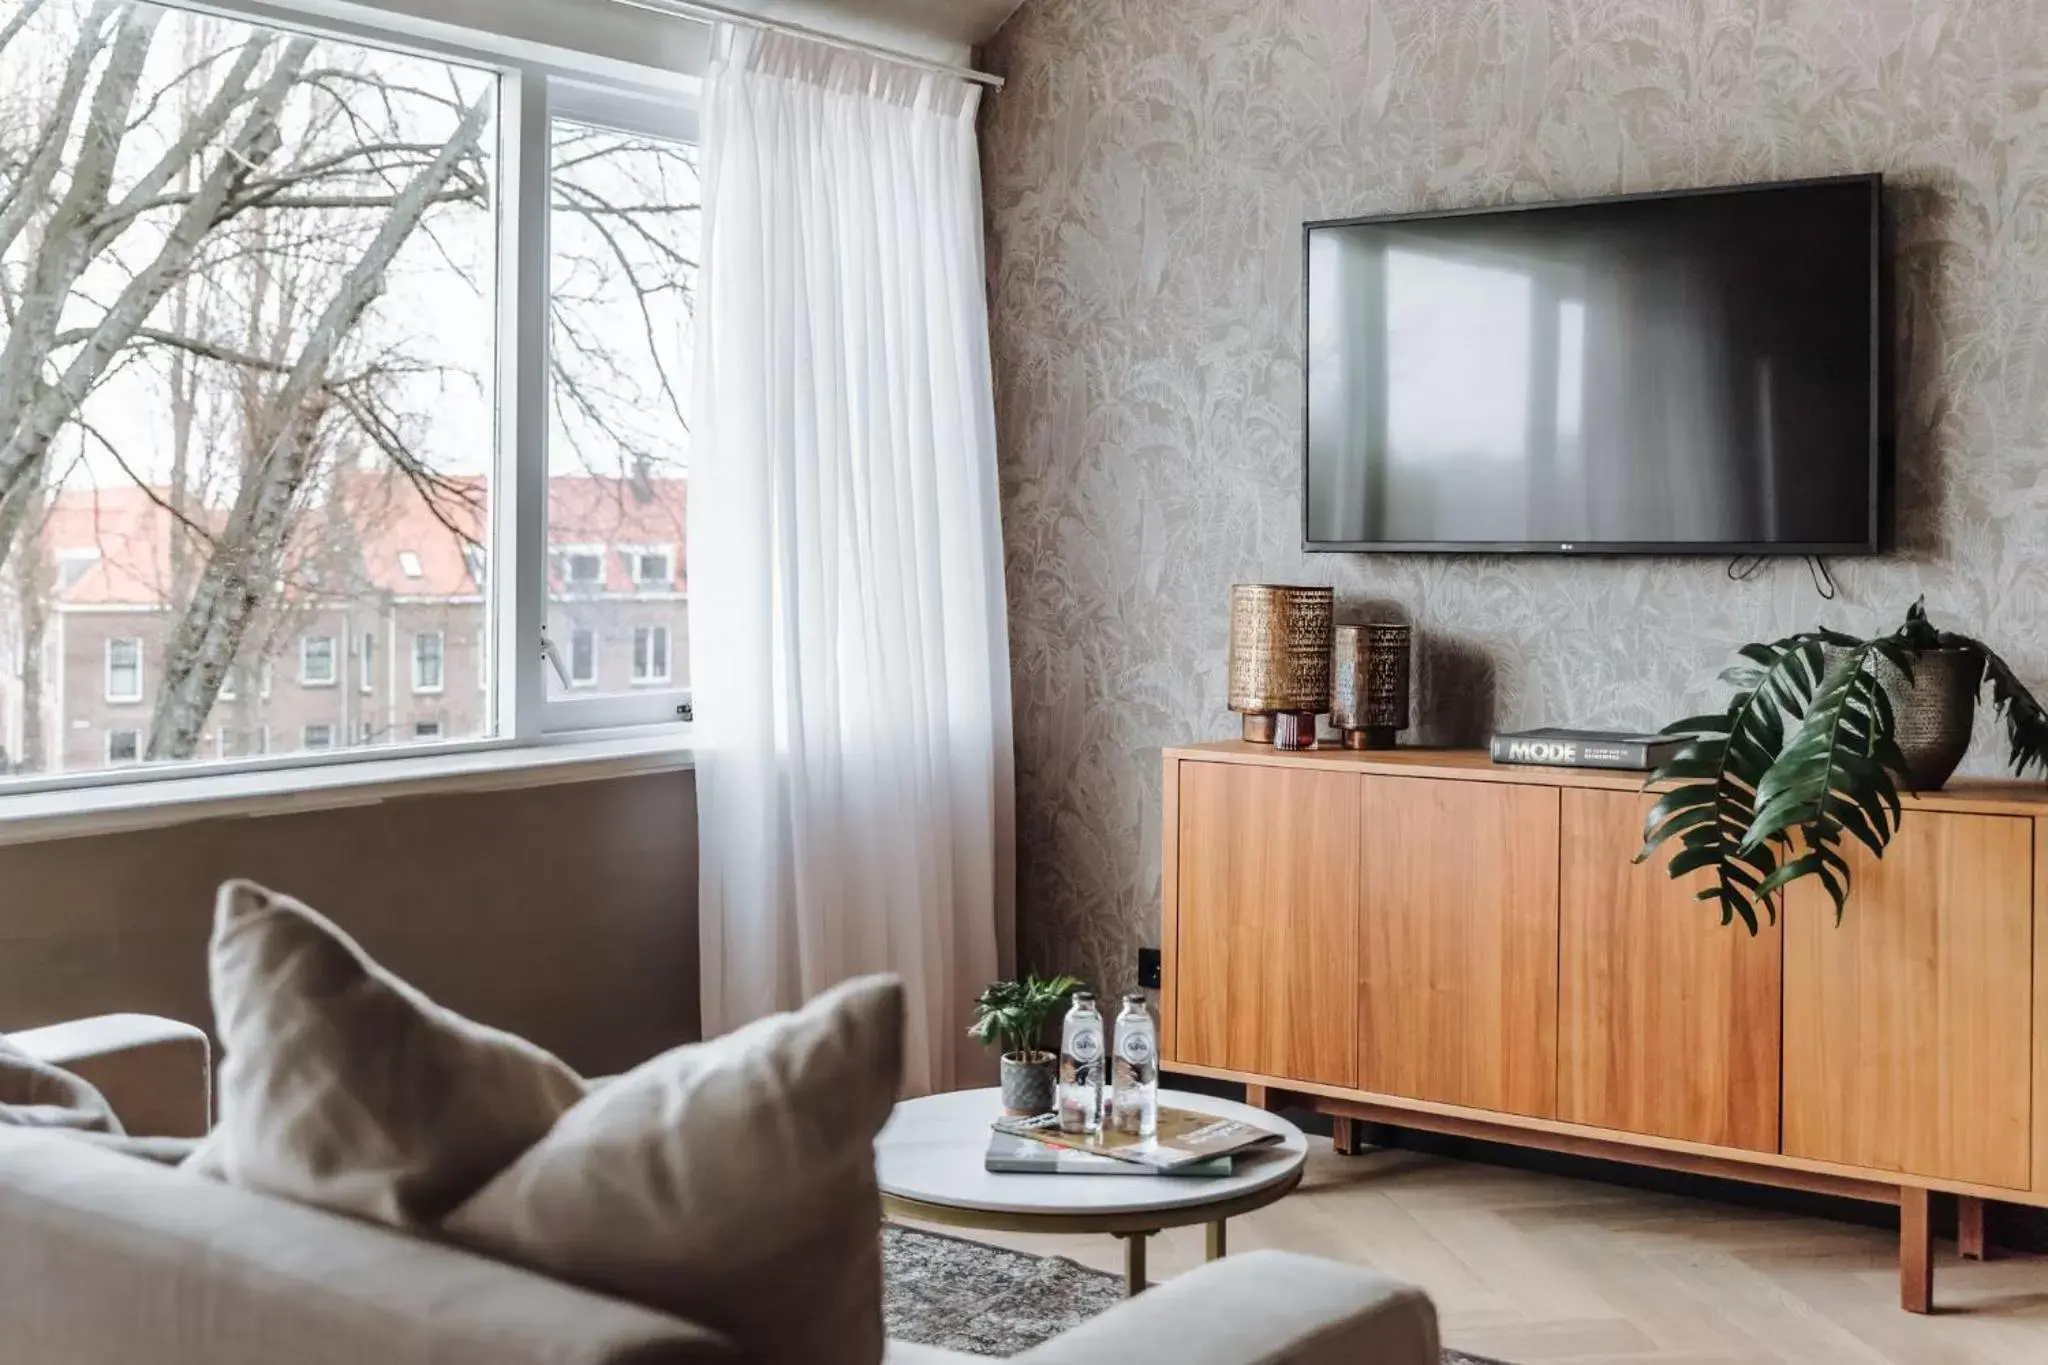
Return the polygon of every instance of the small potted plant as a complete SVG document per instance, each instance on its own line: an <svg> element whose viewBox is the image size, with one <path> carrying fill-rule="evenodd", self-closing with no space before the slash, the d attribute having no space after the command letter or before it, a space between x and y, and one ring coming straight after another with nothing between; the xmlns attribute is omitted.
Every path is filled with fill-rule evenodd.
<svg viewBox="0 0 2048 1365"><path fill-rule="evenodd" d="M1057 1055L1040 1046L1050 1023L1065 1008L1072 993L1085 987L1078 978L1063 975L1047 979L1032 974L1021 980L998 982L987 987L976 1000L974 1022L967 1031L984 1044L1001 1047L1001 1092L1006 1114L1031 1117L1054 1109Z"/></svg>

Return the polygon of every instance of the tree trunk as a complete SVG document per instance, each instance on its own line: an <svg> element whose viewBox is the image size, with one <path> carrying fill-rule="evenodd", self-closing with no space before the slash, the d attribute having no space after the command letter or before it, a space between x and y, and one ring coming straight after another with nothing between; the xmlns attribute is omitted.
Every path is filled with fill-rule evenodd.
<svg viewBox="0 0 2048 1365"><path fill-rule="evenodd" d="M165 653L165 672L152 719L147 755L151 759L190 758L253 618L275 591L295 521L294 508L314 469L320 425L331 400L323 388L337 351L381 291L384 273L435 197L476 145L491 107L487 96L469 108L454 135L399 193L391 211L310 332L287 377L270 399L267 419L257 429L275 433L257 465L244 480L213 557L201 573Z"/></svg>

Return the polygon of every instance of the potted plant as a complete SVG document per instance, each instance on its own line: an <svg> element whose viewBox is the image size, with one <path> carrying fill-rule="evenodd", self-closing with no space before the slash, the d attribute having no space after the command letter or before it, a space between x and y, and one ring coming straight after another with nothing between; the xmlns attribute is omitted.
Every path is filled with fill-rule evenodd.
<svg viewBox="0 0 2048 1365"><path fill-rule="evenodd" d="M1048 979L1030 975L1021 980L997 982L987 987L976 1000L974 1022L967 1031L981 1042L1001 1048L1001 1088L1004 1107L1010 1115L1031 1116L1051 1111L1054 1107L1057 1055L1041 1047L1048 1025L1067 1004L1072 993L1085 987L1076 977L1062 975Z"/></svg>
<svg viewBox="0 0 2048 1365"><path fill-rule="evenodd" d="M1739 650L1744 661L1720 675L1735 691L1725 711L1681 720L1664 729L1689 741L1649 778L1652 785L1669 784L1646 816L1640 863L1674 841L1667 868L1674 880L1708 868L1715 879L1697 898L1719 904L1724 925L1739 917L1754 935L1761 914L1775 920L1782 891L1800 878L1814 876L1832 899L1838 923L1851 890L1843 839L1851 837L1881 857L1903 814L1898 790L1938 791L1967 751L1978 695L1988 678L1994 707L2006 722L2012 769L2022 777L2031 766L2048 772L2048 715L2006 662L1980 641L1934 628L1917 601L1897 631L1865 640L1824 628Z"/></svg>

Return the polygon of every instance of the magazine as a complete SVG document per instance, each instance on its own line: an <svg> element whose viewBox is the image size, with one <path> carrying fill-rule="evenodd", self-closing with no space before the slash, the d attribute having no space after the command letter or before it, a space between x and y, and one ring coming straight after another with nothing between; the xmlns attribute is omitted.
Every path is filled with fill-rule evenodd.
<svg viewBox="0 0 2048 1365"><path fill-rule="evenodd" d="M985 1169L992 1173L1137 1176L1170 1175L1177 1178L1228 1176L1233 1172L1233 1158L1227 1155L1202 1160L1167 1171L1160 1168L1040 1141L996 1130L992 1133L985 1157Z"/></svg>
<svg viewBox="0 0 2048 1365"><path fill-rule="evenodd" d="M1163 1106L1159 1109L1156 1135L1147 1139L1128 1133L1106 1130L1092 1134L1062 1132L1056 1113L1027 1118L998 1117L993 1126L999 1132L1168 1172L1178 1172L1193 1164L1281 1142L1282 1134L1261 1126L1191 1110Z"/></svg>

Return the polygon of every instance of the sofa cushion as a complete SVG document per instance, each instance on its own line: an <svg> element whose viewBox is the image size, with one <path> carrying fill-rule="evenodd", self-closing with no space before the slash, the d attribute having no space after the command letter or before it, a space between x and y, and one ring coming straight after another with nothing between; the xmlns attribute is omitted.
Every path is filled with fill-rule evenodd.
<svg viewBox="0 0 2048 1365"><path fill-rule="evenodd" d="M896 1097L901 1068L903 1004L900 982L879 976L846 983L794 1013L761 1020L719 1039L674 1049L589 1094L547 1136L450 1217L443 1231L462 1244L589 1288L671 1312L724 1333L765 1365L875 1365L882 1357L880 1210L872 1144Z"/></svg>
<svg viewBox="0 0 2048 1365"><path fill-rule="evenodd" d="M0 1035L0 1126L57 1128L116 1135L124 1131L112 1108L96 1088L76 1075L37 1058Z"/></svg>
<svg viewBox="0 0 2048 1365"><path fill-rule="evenodd" d="M541 1048L437 1005L375 962L339 927L300 902L245 881L232 881L219 892L211 951L212 994L222 1049L220 1123L194 1165L237 1185L398 1226L433 1225L540 1138L585 1092L575 1072Z"/></svg>

